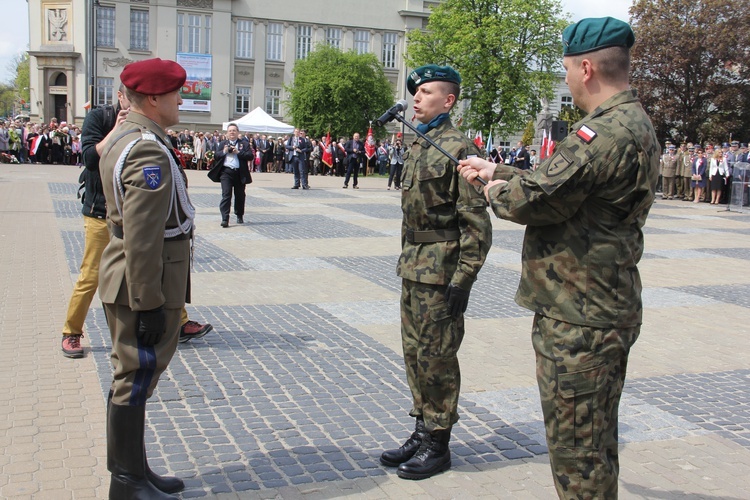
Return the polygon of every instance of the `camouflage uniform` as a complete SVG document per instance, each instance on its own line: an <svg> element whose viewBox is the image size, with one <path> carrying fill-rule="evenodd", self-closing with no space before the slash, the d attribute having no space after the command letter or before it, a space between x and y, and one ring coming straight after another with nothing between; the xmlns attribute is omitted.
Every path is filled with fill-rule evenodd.
<svg viewBox="0 0 750 500"><path fill-rule="evenodd" d="M401 303L402 340L408 383L413 396L413 407L409 415L416 417L423 416L428 431L449 429L458 420L457 405L460 386L460 373L457 354L464 335L464 318L455 319L450 315L444 295L449 283L469 292L491 246L492 231L485 200L477 189L462 179L450 160L424 140L418 140L404 156L405 165L402 177L402 251L396 273L403 279ZM479 154L475 146L447 120L427 134L437 144L460 160L468 154ZM419 243L420 235L443 241Z"/></svg>
<svg viewBox="0 0 750 500"><path fill-rule="evenodd" d="M491 207L498 217L527 225L524 243L522 277L515 299L518 304L535 312L532 340L537 360L537 376L554 479L560 498L616 498L619 465L617 443L617 410L625 377L628 354L639 333L642 318L641 283L637 267L643 251L643 226L655 195L660 152L654 129L633 91L625 91L614 95L573 127L574 131L559 144L553 156L532 173L498 165L494 178L508 180L508 184L490 187Z"/></svg>

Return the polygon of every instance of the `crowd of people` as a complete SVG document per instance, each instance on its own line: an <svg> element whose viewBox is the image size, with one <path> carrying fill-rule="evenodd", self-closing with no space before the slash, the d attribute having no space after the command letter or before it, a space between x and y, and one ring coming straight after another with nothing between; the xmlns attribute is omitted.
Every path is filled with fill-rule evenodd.
<svg viewBox="0 0 750 500"><path fill-rule="evenodd" d="M748 145L734 141L715 144L707 143L703 145L684 142L678 146L667 141L665 151L660 160L660 184L656 189L661 191L663 200L683 200L695 203L704 202L712 204L725 204L729 202L731 192L732 176L735 164L741 162L748 162Z"/></svg>
<svg viewBox="0 0 750 500"><path fill-rule="evenodd" d="M37 163L72 165L82 166L80 128L74 124L69 125L64 121L58 123L57 118L52 118L49 123L41 123L23 122L19 119L0 121L0 152L5 160L17 163Z"/></svg>

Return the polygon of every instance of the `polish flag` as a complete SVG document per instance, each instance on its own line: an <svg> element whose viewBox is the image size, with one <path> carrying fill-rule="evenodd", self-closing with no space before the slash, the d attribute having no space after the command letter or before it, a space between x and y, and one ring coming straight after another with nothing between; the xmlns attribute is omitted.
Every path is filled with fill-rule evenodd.
<svg viewBox="0 0 750 500"><path fill-rule="evenodd" d="M540 160L544 160L548 157L547 152L549 138L548 137L548 133L546 129L543 129L543 134L540 155Z"/></svg>
<svg viewBox="0 0 750 500"><path fill-rule="evenodd" d="M485 144L483 143L481 131L478 130L473 142L480 150L483 146Z"/></svg>

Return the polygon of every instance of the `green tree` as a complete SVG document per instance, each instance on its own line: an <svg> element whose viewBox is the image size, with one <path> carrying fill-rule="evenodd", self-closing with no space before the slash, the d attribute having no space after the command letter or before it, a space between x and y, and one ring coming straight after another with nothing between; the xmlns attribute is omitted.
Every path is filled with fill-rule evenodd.
<svg viewBox="0 0 750 500"><path fill-rule="evenodd" d="M553 97L554 72L561 70L561 33L568 22L562 17L560 0L447 0L433 9L425 31L415 30L408 33L407 63L414 67L429 63L448 64L458 70L462 78L462 97L471 102L463 115L463 125L472 129L491 130L496 137L509 135L523 128L541 110L540 97Z"/></svg>
<svg viewBox="0 0 750 500"><path fill-rule="evenodd" d="M287 102L294 125L306 129L310 137L321 137L330 130L332 137L350 136L355 132L366 133L369 125L369 121L374 121L386 110L393 105L394 92L383 71L382 66L374 54L357 54L353 51L344 53L337 49L321 43L307 58L296 62L294 68L294 78L291 85L285 88L291 97ZM376 134L381 136L385 134L385 130L373 128Z"/></svg>
<svg viewBox="0 0 750 500"><path fill-rule="evenodd" d="M9 79L8 83L0 83L0 116L11 116L15 113L20 113L22 101L28 104L30 95L29 86L29 61L27 53L21 53L8 63L8 68L13 76Z"/></svg>
<svg viewBox="0 0 750 500"><path fill-rule="evenodd" d="M636 42L632 50L632 82L653 122L660 139L702 141L707 140L727 140L731 132L741 132L747 140L750 129L750 52L750 30L742 27L750 26L750 0L637 0L630 10Z"/></svg>
<svg viewBox="0 0 750 500"><path fill-rule="evenodd" d="M528 145L532 144L534 140L536 133L536 126L534 120L529 120L526 124L522 137L523 144Z"/></svg>
<svg viewBox="0 0 750 500"><path fill-rule="evenodd" d="M576 106L563 106L558 116L558 120L566 121L568 124L568 133L570 133L572 125L584 118L586 114L582 110Z"/></svg>

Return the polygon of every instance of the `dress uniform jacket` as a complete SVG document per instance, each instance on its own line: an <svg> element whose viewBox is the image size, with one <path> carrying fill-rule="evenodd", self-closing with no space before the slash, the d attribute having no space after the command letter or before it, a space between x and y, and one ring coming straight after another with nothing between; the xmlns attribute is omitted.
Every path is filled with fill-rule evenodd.
<svg viewBox="0 0 750 500"><path fill-rule="evenodd" d="M178 227L178 222L174 212L168 214L172 192L173 179L168 156L155 140L141 140L130 150L122 171L122 184L126 193L122 202L122 215L118 211L115 200L119 193L115 193L112 181L116 162L126 146L144 133L153 135L165 145L170 144L167 134L154 122L132 110L119 130L132 132L114 138L115 142L107 143L100 165L110 225L122 227L123 238L113 236L101 259L99 294L103 303L115 303L127 306L133 311L150 310L162 306L167 309L180 309L185 305L189 271L190 239L165 240L164 229ZM179 204L180 223L187 217ZM158 185L154 186L154 175L159 175Z"/></svg>
<svg viewBox="0 0 750 500"><path fill-rule="evenodd" d="M642 321L641 282L637 266L643 252L644 242L642 228L654 199L659 169L659 144L653 128L634 91L628 90L614 95L573 127L573 132L557 145L555 153L534 172L521 171L498 165L494 178L509 181L509 185L491 186L492 210L501 218L527 225L523 251L522 277L515 299L518 304L543 316L574 324L601 328L638 326Z"/></svg>

